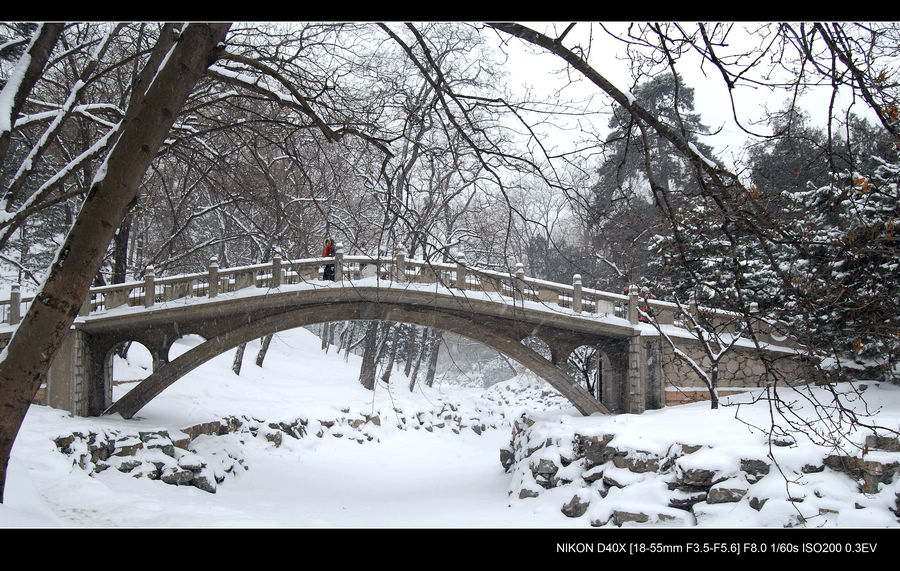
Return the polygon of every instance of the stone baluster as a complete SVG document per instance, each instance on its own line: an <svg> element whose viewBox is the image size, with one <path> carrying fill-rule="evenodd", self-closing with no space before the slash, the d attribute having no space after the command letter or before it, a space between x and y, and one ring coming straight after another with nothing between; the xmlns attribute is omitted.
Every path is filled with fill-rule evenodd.
<svg viewBox="0 0 900 571"><path fill-rule="evenodd" d="M406 252L401 248L396 251L395 256L395 265L396 281L401 282L406 282Z"/></svg>
<svg viewBox="0 0 900 571"><path fill-rule="evenodd" d="M464 253L460 252L457 257L456 276L456 288L460 290L466 290L466 258Z"/></svg>
<svg viewBox="0 0 900 571"><path fill-rule="evenodd" d="M342 243L338 243L335 247L335 281L339 282L343 280L343 262L344 252Z"/></svg>
<svg viewBox="0 0 900 571"><path fill-rule="evenodd" d="M628 293L628 300L627 315L629 323L634 324L638 324L640 316L639 311L639 291L637 285L633 284L629 286Z"/></svg>
<svg viewBox="0 0 900 571"><path fill-rule="evenodd" d="M525 288L526 286L524 278L525 276L523 263L517 263L514 278L514 295L517 300L524 301L525 297Z"/></svg>
<svg viewBox="0 0 900 571"><path fill-rule="evenodd" d="M144 307L148 308L153 306L155 302L155 271L153 266L148 266L144 278Z"/></svg>
<svg viewBox="0 0 900 571"><path fill-rule="evenodd" d="M282 260L281 255L277 254L273 256L272 265L272 275L270 287L273 288L279 288L282 282Z"/></svg>
<svg viewBox="0 0 900 571"><path fill-rule="evenodd" d="M217 256L211 256L208 266L208 297L213 298L217 296L219 287L219 269Z"/></svg>
<svg viewBox="0 0 900 571"><path fill-rule="evenodd" d="M574 312L581 313L582 311L582 278L580 274L573 274L573 287L572 308Z"/></svg>
<svg viewBox="0 0 900 571"><path fill-rule="evenodd" d="M12 284L10 292L10 302L8 318L8 323L11 325L15 325L19 323L21 319L20 310L21 297L20 290L20 286L17 284Z"/></svg>

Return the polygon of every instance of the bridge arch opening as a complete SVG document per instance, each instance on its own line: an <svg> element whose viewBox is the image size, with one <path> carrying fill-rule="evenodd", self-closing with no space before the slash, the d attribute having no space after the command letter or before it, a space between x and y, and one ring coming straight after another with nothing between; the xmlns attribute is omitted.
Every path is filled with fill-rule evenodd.
<svg viewBox="0 0 900 571"><path fill-rule="evenodd" d="M582 345L575 348L568 357L566 363L566 372L574 381L580 384L597 399L601 399L602 373L602 360L605 356L596 346L588 345Z"/></svg>
<svg viewBox="0 0 900 571"><path fill-rule="evenodd" d="M186 334L174 340L169 347L167 357L167 361L172 361L192 349L204 343L208 339L196 334Z"/></svg>
<svg viewBox="0 0 900 571"><path fill-rule="evenodd" d="M468 309L445 308L404 303L350 299L329 299L330 303L314 312L302 306L285 307L279 311L257 316L241 314L225 328L220 324L207 330L208 340L167 363L162 364L134 390L104 410L108 413L118 413L128 419L163 390L200 365L243 343L277 332L319 323L338 321L384 321L413 324L456 333L496 350L534 372L563 394L582 413L608 412L604 405L573 381L565 372L564 360L568 353L558 337L550 342L559 345L555 351L561 359L560 363L546 357L521 343L522 338L515 333L520 323L517 319L476 316ZM535 336L541 334L537 327L531 333ZM387 293L379 291L379 297ZM410 294L403 292L404 299Z"/></svg>
<svg viewBox="0 0 900 571"><path fill-rule="evenodd" d="M123 341L112 347L105 356L104 361L107 379L112 385L113 396L126 392L136 384L142 381L152 374L154 367L152 352L142 343L135 341Z"/></svg>
<svg viewBox="0 0 900 571"><path fill-rule="evenodd" d="M552 362L552 351L548 343L538 336L532 335L522 340L521 344L534 351L547 360Z"/></svg>

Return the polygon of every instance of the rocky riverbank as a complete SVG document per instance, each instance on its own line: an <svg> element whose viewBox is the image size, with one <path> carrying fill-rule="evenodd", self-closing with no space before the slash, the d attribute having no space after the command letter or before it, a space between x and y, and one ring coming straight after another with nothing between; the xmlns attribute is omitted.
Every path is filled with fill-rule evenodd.
<svg viewBox="0 0 900 571"><path fill-rule="evenodd" d="M524 415L514 423L510 445L501 452L501 463L512 476L510 493L523 500L550 495L556 499L561 512L572 519L585 519L591 526L656 525L692 526L705 524L727 511L733 526L745 521L758 521L761 516L775 526L839 524L849 510L877 510L886 526L900 524L900 443L897 438L871 435L866 442L866 455L822 454L818 459L802 453L792 460L789 453L780 454L776 464L764 445L740 450L717 450L709 445L673 441L663 450L644 450L622 443L615 433L579 433L562 427L557 419L537 419ZM774 440L773 445L786 453L794 444L791 439ZM758 512L751 517L746 510Z"/></svg>
<svg viewBox="0 0 900 571"><path fill-rule="evenodd" d="M73 465L96 475L112 468L137 478L145 478L179 486L191 486L215 494L217 486L239 471L248 469L240 449L246 438L265 439L271 446L280 447L285 438L330 437L343 438L363 443L378 440L382 432L381 427L390 421L402 430L447 431L458 433L468 429L479 435L491 425L476 417L464 416L454 404L443 404L433 410L408 413L398 408L387 414L352 414L348 408L340 415L327 419L296 418L288 421L269 421L243 416L234 416L191 426L175 431L164 429L139 431L135 433L111 429L101 431L79 432L57 437L54 442L60 452L72 458ZM231 439L233 445L210 445L208 438Z"/></svg>

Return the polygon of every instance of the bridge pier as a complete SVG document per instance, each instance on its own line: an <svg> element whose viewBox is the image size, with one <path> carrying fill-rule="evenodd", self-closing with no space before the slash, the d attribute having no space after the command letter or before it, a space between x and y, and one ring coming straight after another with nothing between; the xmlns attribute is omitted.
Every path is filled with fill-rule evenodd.
<svg viewBox="0 0 900 571"><path fill-rule="evenodd" d="M95 416L101 414L112 401L112 361L105 362L92 351L89 335L77 328L72 327L53 359L46 378L47 394L47 402L49 406L68 411L76 416Z"/></svg>
<svg viewBox="0 0 900 571"><path fill-rule="evenodd" d="M45 379L47 392L46 401L49 406L67 411L76 416L99 416L113 403L113 350L124 341L112 335L94 334L85 331L76 325L72 327L53 359ZM149 331L150 335L126 340L141 343L151 353L153 371L168 362L168 345L164 342L168 339L157 331Z"/></svg>
<svg viewBox="0 0 900 571"><path fill-rule="evenodd" d="M662 384L660 346L660 341L658 337L635 335L629 340L628 347L627 385L628 395L625 412L638 414L650 409L657 409L665 406L664 390Z"/></svg>
<svg viewBox="0 0 900 571"><path fill-rule="evenodd" d="M657 409L665 406L665 393L663 387L660 350L661 346L658 338L647 336L635 335L624 341L599 346L601 374L600 402L613 413L639 414L647 410Z"/></svg>

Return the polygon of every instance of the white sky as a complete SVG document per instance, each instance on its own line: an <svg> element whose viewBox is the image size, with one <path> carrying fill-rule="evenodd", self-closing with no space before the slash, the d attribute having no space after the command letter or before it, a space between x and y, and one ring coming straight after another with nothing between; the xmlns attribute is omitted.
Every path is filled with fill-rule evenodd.
<svg viewBox="0 0 900 571"><path fill-rule="evenodd" d="M721 160L728 160L746 144L747 136L736 126L726 86L718 71L708 62L701 68L698 57L688 54L675 66L688 85L694 88L695 110L700 114L705 125L712 130L722 129L720 133L704 141L716 148ZM621 43L611 39L599 26L585 22L576 24L564 43L568 47L576 46L575 37L587 45L588 34L592 31L590 64L621 90L628 92L634 84L627 63L620 59L625 50ZM510 87L529 86L546 95L553 95L566 78L558 71L564 68L564 62L550 54L534 54L538 48L532 47L527 49L509 50ZM753 121L762 117L767 107L773 109L781 108L792 94L784 91L774 91L761 88L742 87L734 91L740 120L747 128L767 132L764 125L756 126ZM826 85L815 89L802 99L802 105L807 108L814 123L823 128L831 93L831 87ZM586 79L579 78L579 84L565 88L564 95L573 98L595 98L590 108L597 111L606 109L610 99ZM549 35L554 35L564 29L565 23L526 23L526 25ZM594 116L596 124L605 132L608 114ZM620 22L604 24L611 30L625 30L628 24ZM854 109L859 115L868 111L858 102ZM732 31L733 47L739 43L738 31ZM570 132L558 135L560 142L572 136ZM760 72L768 70L768 64L761 64ZM746 41L756 41L745 36ZM724 55L724 47L718 54ZM519 40L511 40L512 45Z"/></svg>

